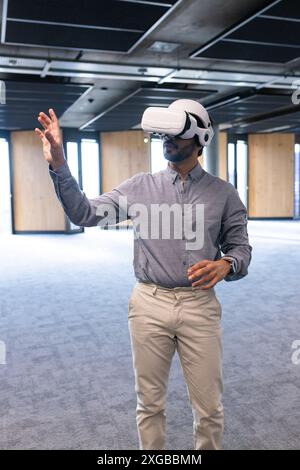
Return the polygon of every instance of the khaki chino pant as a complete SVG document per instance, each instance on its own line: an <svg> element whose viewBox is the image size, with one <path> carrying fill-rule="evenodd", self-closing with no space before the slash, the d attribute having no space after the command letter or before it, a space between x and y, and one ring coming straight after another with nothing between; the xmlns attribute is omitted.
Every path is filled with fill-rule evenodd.
<svg viewBox="0 0 300 470"><path fill-rule="evenodd" d="M223 386L222 381L221 306L216 296L214 288L202 290L198 287L187 287L165 288L152 283L144 283L138 281L134 287L129 301L128 320L131 342L137 399L137 424L140 449L165 449L166 396L170 368L173 355L177 349L183 371L194 418L193 428L194 440L194 449L221 449L221 441L223 430L223 407L221 401Z"/></svg>

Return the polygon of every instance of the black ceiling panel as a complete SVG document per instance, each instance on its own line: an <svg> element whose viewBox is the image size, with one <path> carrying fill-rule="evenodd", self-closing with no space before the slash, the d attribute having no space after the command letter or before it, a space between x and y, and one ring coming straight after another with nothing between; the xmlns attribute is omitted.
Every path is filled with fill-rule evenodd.
<svg viewBox="0 0 300 470"><path fill-rule="evenodd" d="M124 52L131 50L139 40L173 8L178 1L152 2L133 2L129 0L75 0L53 0L49 1L41 0L8 0L7 15L4 19L6 32L4 42L9 44L34 45L48 47L60 47L64 48Z"/></svg>
<svg viewBox="0 0 300 470"><path fill-rule="evenodd" d="M229 132L234 133L240 133L257 132L261 132L266 129L290 125L296 128L300 127L299 112L294 112L296 110L291 101L291 94L280 95L262 94L253 95L235 102L229 103L215 109L209 110L211 116L215 123L222 124L230 124ZM288 108L292 108L289 114L282 112ZM276 113L276 116L266 116L266 113L271 114ZM245 125L248 120L249 124Z"/></svg>
<svg viewBox="0 0 300 470"><path fill-rule="evenodd" d="M270 8L265 12L265 15L269 15L286 18L290 18L299 19L300 21L300 5L299 1L295 0L285 0L283 1L282 1Z"/></svg>
<svg viewBox="0 0 300 470"><path fill-rule="evenodd" d="M299 32L300 26L298 22L294 22L283 20L263 18L258 17L253 20L235 32L229 35L226 39L237 39L255 41L263 43L271 43L293 45L300 47L300 34Z"/></svg>
<svg viewBox="0 0 300 470"><path fill-rule="evenodd" d="M300 49L283 47L277 45L275 46L269 46L257 44L247 44L235 42L223 41L219 42L210 48L204 51L200 56L209 58L213 57L218 59L233 60L240 60L257 61L275 63L283 63L297 58L300 54Z"/></svg>
<svg viewBox="0 0 300 470"><path fill-rule="evenodd" d="M179 90L143 88L140 88L135 94L131 95L125 100L111 109L104 113L96 120L83 130L88 131L113 131L128 130L137 125L141 122L142 115L145 109L149 106L168 106L173 100L184 98L194 99L198 100L216 92L213 90Z"/></svg>
<svg viewBox="0 0 300 470"><path fill-rule="evenodd" d="M228 30L201 47L190 55L193 58L212 58L230 60L239 60L259 62L266 62L285 63L300 58L300 25L298 21L300 9L299 2L292 3L288 0L282 0L269 3L269 8L265 8L248 18L233 26Z"/></svg>
<svg viewBox="0 0 300 470"><path fill-rule="evenodd" d="M75 85L51 83L11 81L5 81L6 91L6 104L0 107L0 129L13 129L34 130L35 127L40 127L37 117L40 111L48 112L50 107L54 109L59 118L89 87L85 85Z"/></svg>
<svg viewBox="0 0 300 470"><path fill-rule="evenodd" d="M80 49L91 49L126 52L142 35L141 33L136 33L125 31L115 31L109 35L107 30L102 30L92 29L87 31L86 29L67 26L62 27L55 25L43 25L38 27L33 23L22 23L8 22L6 34L6 42L22 44L26 37L26 44L54 47L60 47L77 49L80 44Z"/></svg>
<svg viewBox="0 0 300 470"><path fill-rule="evenodd" d="M96 1L84 0L63 0L65 1L57 0L46 1L40 0L29 0L22 2L15 0L8 0L8 18L24 19L36 21L48 21L61 23L74 24L112 28L136 29L143 30L147 29L167 11L168 7L162 6L157 6L111 0L100 0Z"/></svg>
<svg viewBox="0 0 300 470"><path fill-rule="evenodd" d="M297 112L290 115L279 117L266 119L245 125L242 127L236 126L230 131L237 134L244 133L255 133L259 132L263 133L272 132L276 132L299 133L300 129L300 112Z"/></svg>

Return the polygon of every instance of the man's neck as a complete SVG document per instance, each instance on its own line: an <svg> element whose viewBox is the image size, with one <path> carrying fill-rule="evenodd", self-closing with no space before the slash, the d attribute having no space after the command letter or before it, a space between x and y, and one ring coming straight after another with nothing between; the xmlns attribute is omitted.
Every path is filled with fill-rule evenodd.
<svg viewBox="0 0 300 470"><path fill-rule="evenodd" d="M186 180L186 178L188 174L195 166L199 164L198 158L196 161L194 160L190 162L177 162L179 163L168 162L168 164L170 167L171 168L179 173L182 179Z"/></svg>

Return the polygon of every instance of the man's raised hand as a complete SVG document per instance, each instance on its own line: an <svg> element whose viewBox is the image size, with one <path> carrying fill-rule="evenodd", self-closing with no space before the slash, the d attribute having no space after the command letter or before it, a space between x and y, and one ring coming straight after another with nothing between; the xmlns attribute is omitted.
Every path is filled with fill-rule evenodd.
<svg viewBox="0 0 300 470"><path fill-rule="evenodd" d="M49 117L43 112L39 112L38 120L45 130L43 131L35 127L35 132L41 140L43 145L43 150L44 156L47 162L51 165L54 170L60 167L65 161L63 146L60 128L58 120L54 111L51 107L49 110Z"/></svg>

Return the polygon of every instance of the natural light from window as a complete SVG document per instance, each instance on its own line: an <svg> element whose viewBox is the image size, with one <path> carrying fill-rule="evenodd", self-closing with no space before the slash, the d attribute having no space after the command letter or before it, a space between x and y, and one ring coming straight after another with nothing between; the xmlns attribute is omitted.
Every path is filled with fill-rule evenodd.
<svg viewBox="0 0 300 470"><path fill-rule="evenodd" d="M94 198L100 194L99 167L99 147L97 142L93 139L82 139L81 144L82 175L82 182L83 190L88 198Z"/></svg>
<svg viewBox="0 0 300 470"><path fill-rule="evenodd" d="M167 166L167 161L164 157L163 152L163 145L162 140L158 139L152 139L151 142L151 173L155 173L160 171L166 168Z"/></svg>
<svg viewBox="0 0 300 470"><path fill-rule="evenodd" d="M9 151L9 147L8 142L5 138L0 138L0 222L0 233L11 233L11 195L10 186Z"/></svg>

